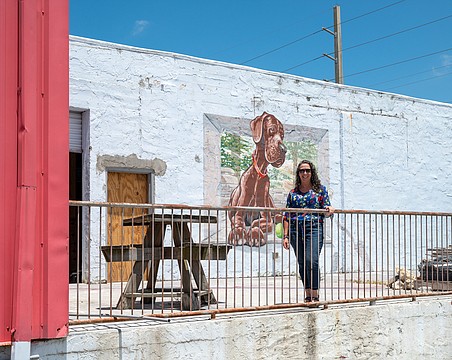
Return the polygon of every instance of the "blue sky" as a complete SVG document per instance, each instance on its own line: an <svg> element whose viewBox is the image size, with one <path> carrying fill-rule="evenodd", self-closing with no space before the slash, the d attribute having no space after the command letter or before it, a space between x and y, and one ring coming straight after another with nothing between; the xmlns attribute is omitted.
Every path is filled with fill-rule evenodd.
<svg viewBox="0 0 452 360"><path fill-rule="evenodd" d="M190 1L174 0L70 0L70 34L90 38L151 49L161 50L292 74L315 79L334 81L334 62L321 54L334 52L333 36L322 30L333 26L333 5L340 5L342 25L343 67L345 84L444 102L452 103L452 0L346 0L340 1L318 0L194 0Z"/></svg>

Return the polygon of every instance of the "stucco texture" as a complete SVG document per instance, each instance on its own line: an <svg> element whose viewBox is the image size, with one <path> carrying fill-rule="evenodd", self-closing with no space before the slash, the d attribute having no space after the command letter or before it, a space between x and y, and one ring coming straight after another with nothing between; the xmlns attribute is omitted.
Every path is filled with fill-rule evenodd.
<svg viewBox="0 0 452 360"><path fill-rule="evenodd" d="M126 158L131 156L144 161L142 166L157 161L156 173L154 194L156 203L210 204L216 200L210 187L204 186L213 178L221 179L220 167L206 170L208 151L214 144L207 144L204 136L205 115L229 118L251 119L265 111L274 114L287 128L320 129L329 135L324 139L322 158L313 159L323 165L320 174L325 184L329 186L335 208L377 210L452 211L452 168L451 163L452 105L341 85L165 52L142 49L75 37L70 38L70 105L75 108L89 111L89 135L85 147L90 159L86 164L89 177L89 191L84 198L96 201L106 201L106 169L96 163L107 156ZM121 164L125 169L136 167L136 162ZM299 139L306 137L302 130L298 132ZM298 136L290 134L294 142Z"/></svg>
<svg viewBox="0 0 452 360"><path fill-rule="evenodd" d="M399 360L426 359L448 359L452 351L452 343L447 339L452 329L452 306L450 297L438 298L424 298L416 301L380 302L372 306L361 304L345 307L337 307L324 310L298 310L226 315L220 315L214 321L205 318L175 319L168 323L145 320L133 322L74 327L66 339L32 342L32 353L49 360L58 359L183 359L272 359L395 359ZM0 358L7 358L9 349L3 346Z"/></svg>

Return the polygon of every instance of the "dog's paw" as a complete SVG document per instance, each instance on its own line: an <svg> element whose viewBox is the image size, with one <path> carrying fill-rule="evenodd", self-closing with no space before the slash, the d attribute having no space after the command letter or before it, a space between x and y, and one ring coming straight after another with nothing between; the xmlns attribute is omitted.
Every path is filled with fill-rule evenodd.
<svg viewBox="0 0 452 360"><path fill-rule="evenodd" d="M255 247L261 246L266 244L266 238L264 233L259 227L255 227L250 229L249 236L249 246L257 246Z"/></svg>
<svg viewBox="0 0 452 360"><path fill-rule="evenodd" d="M247 244L248 239L248 235L246 231L241 227L238 227L231 230L228 236L228 243L232 245L238 245Z"/></svg>
<svg viewBox="0 0 452 360"><path fill-rule="evenodd" d="M266 240L264 239L259 239L261 240L255 239L254 242L253 246L255 247L259 247L264 245L266 244Z"/></svg>

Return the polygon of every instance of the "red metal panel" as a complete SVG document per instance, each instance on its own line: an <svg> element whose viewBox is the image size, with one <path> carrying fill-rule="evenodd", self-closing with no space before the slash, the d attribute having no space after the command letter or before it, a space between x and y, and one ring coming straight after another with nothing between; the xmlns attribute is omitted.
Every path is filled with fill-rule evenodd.
<svg viewBox="0 0 452 360"><path fill-rule="evenodd" d="M0 316L1 326L0 341L29 341L33 339L67 336L68 309L68 83L68 0L2 0L0 7L1 42L6 46L1 55L0 72L2 88L1 103L1 142L0 167L2 171L1 195L5 195L5 202L1 203L2 240L4 270L0 292L4 300Z"/></svg>
<svg viewBox="0 0 452 360"><path fill-rule="evenodd" d="M17 49L17 31L18 21L17 12L18 4L17 0L1 0L0 5L0 300L0 342L7 342L11 340L10 330L12 326L12 295L13 283L12 278L13 272L12 261L14 252L15 224L16 194L17 159L16 149L17 129L16 113L17 103L17 70L18 66Z"/></svg>
<svg viewBox="0 0 452 360"><path fill-rule="evenodd" d="M38 27L39 23L34 15L38 10L37 1L19 1L19 44L18 85L19 93L18 102L17 139L18 143L17 150L18 161L16 221L17 225L17 235L15 240L13 280L14 284L13 295L13 316L12 321L13 327L12 334L15 341L29 341L32 337L33 317L36 305L39 299L36 295L36 288L33 282L35 272L39 274L40 268L35 266L35 248L38 244L40 235L36 225L40 225L35 221L39 211L37 200L38 177L37 172L40 167L40 150L38 146L39 137L38 130L42 121L38 94L40 90L39 75L42 71L42 60L39 55L40 42Z"/></svg>
<svg viewBox="0 0 452 360"><path fill-rule="evenodd" d="M44 245L43 260L44 266L43 287L43 311L41 320L44 325L41 336L47 338L66 336L68 331L69 257L69 208L68 204L69 194L69 67L68 4L68 0L47 0L45 11L50 14L45 27L47 41L45 49L46 57L46 70L48 74L44 81L44 90L48 97L44 109L44 118L47 122L43 128L47 139L44 151L45 164L44 168L48 175L44 178L43 189L44 198L47 199L43 214L48 213L43 222L45 239L49 241Z"/></svg>

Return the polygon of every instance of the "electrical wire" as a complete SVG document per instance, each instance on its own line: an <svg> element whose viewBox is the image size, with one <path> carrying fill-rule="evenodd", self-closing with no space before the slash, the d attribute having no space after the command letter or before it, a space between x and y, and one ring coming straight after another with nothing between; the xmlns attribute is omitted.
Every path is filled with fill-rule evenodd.
<svg viewBox="0 0 452 360"><path fill-rule="evenodd" d="M422 74L430 72L434 70L442 69L443 68L452 66L452 64L448 64L446 65L423 71L399 77L388 80L382 81L383 82L374 83L367 86L372 87L379 85L386 84L386 83L395 81L411 77Z"/></svg>
<svg viewBox="0 0 452 360"><path fill-rule="evenodd" d="M271 34L275 34L275 32L279 32L284 29L288 29L287 28L299 23L301 21L308 18L316 17L330 10L323 10L318 12L317 12L304 17L297 20L297 23L293 23L289 25L282 28L277 29L273 29L270 31L262 32L255 36L247 39L247 40L242 41L222 50L220 50L214 53L214 55L217 55L249 43L261 38L265 37ZM252 60L247 60L250 61Z"/></svg>
<svg viewBox="0 0 452 360"><path fill-rule="evenodd" d="M252 61L282 49L289 46L306 39L319 33L323 32L323 29L311 33L288 43L280 46L276 48L254 57L241 63L240 64L240 65L244 65ZM342 22L340 24L344 24L355 20L371 14L385 9L399 4L406 1L407 0L401 0L399 1L374 10L369 12L355 17ZM328 29L332 28L335 26L333 25L327 28Z"/></svg>
<svg viewBox="0 0 452 360"><path fill-rule="evenodd" d="M435 23L452 17L452 13L451 15L446 16L426 23L419 25L403 30L387 35L371 40L355 45L349 47L344 49L342 49L342 52L355 48L369 44L375 42L388 38L407 32L426 26ZM332 52L327 55L331 55L335 53L334 52Z"/></svg>
<svg viewBox="0 0 452 360"><path fill-rule="evenodd" d="M399 4L406 1L407 0L400 0L400 1L387 5L381 8L376 9L367 13L362 14L350 19L343 21L342 21L339 23L340 25L345 24L347 23L363 17L385 9ZM334 25L332 25L328 27L325 29L330 29L334 28Z"/></svg>
<svg viewBox="0 0 452 360"><path fill-rule="evenodd" d="M452 48L447 48L449 49L446 49L431 53L411 58L400 61L393 63L365 70L350 74L351 75L344 76L344 78L348 78L370 72L379 70L385 68L416 60L430 56L446 52L452 50ZM332 81L335 79L330 79L327 81Z"/></svg>
<svg viewBox="0 0 452 360"><path fill-rule="evenodd" d="M389 38L397 35L417 29L437 22L447 19L452 17L452 14L444 17L425 23L406 29L390 34L371 40L342 49L342 53L349 50L375 42ZM283 72L287 72L301 66L320 59L324 57L324 55L315 58L302 63L281 71ZM334 55L334 52L331 52L326 55Z"/></svg>
<svg viewBox="0 0 452 360"><path fill-rule="evenodd" d="M433 76L428 78L415 81L392 87L388 88L387 88L383 91L386 91L399 88L418 83L423 82L434 79L447 76L452 74L452 72L449 72L444 74Z"/></svg>
<svg viewBox="0 0 452 360"><path fill-rule="evenodd" d="M317 31L316 31L303 37L297 39L289 43L283 45L279 47L262 54L254 57L244 62L240 63L240 65L244 65L252 61L272 53L289 46L293 44L306 39L314 35L322 32L324 30L319 30Z"/></svg>
<svg viewBox="0 0 452 360"><path fill-rule="evenodd" d="M322 58L324 58L324 55L320 55L322 56L319 56L310 60L304 62L289 68L281 71L282 72L287 72L296 68L307 64L313 62Z"/></svg>

